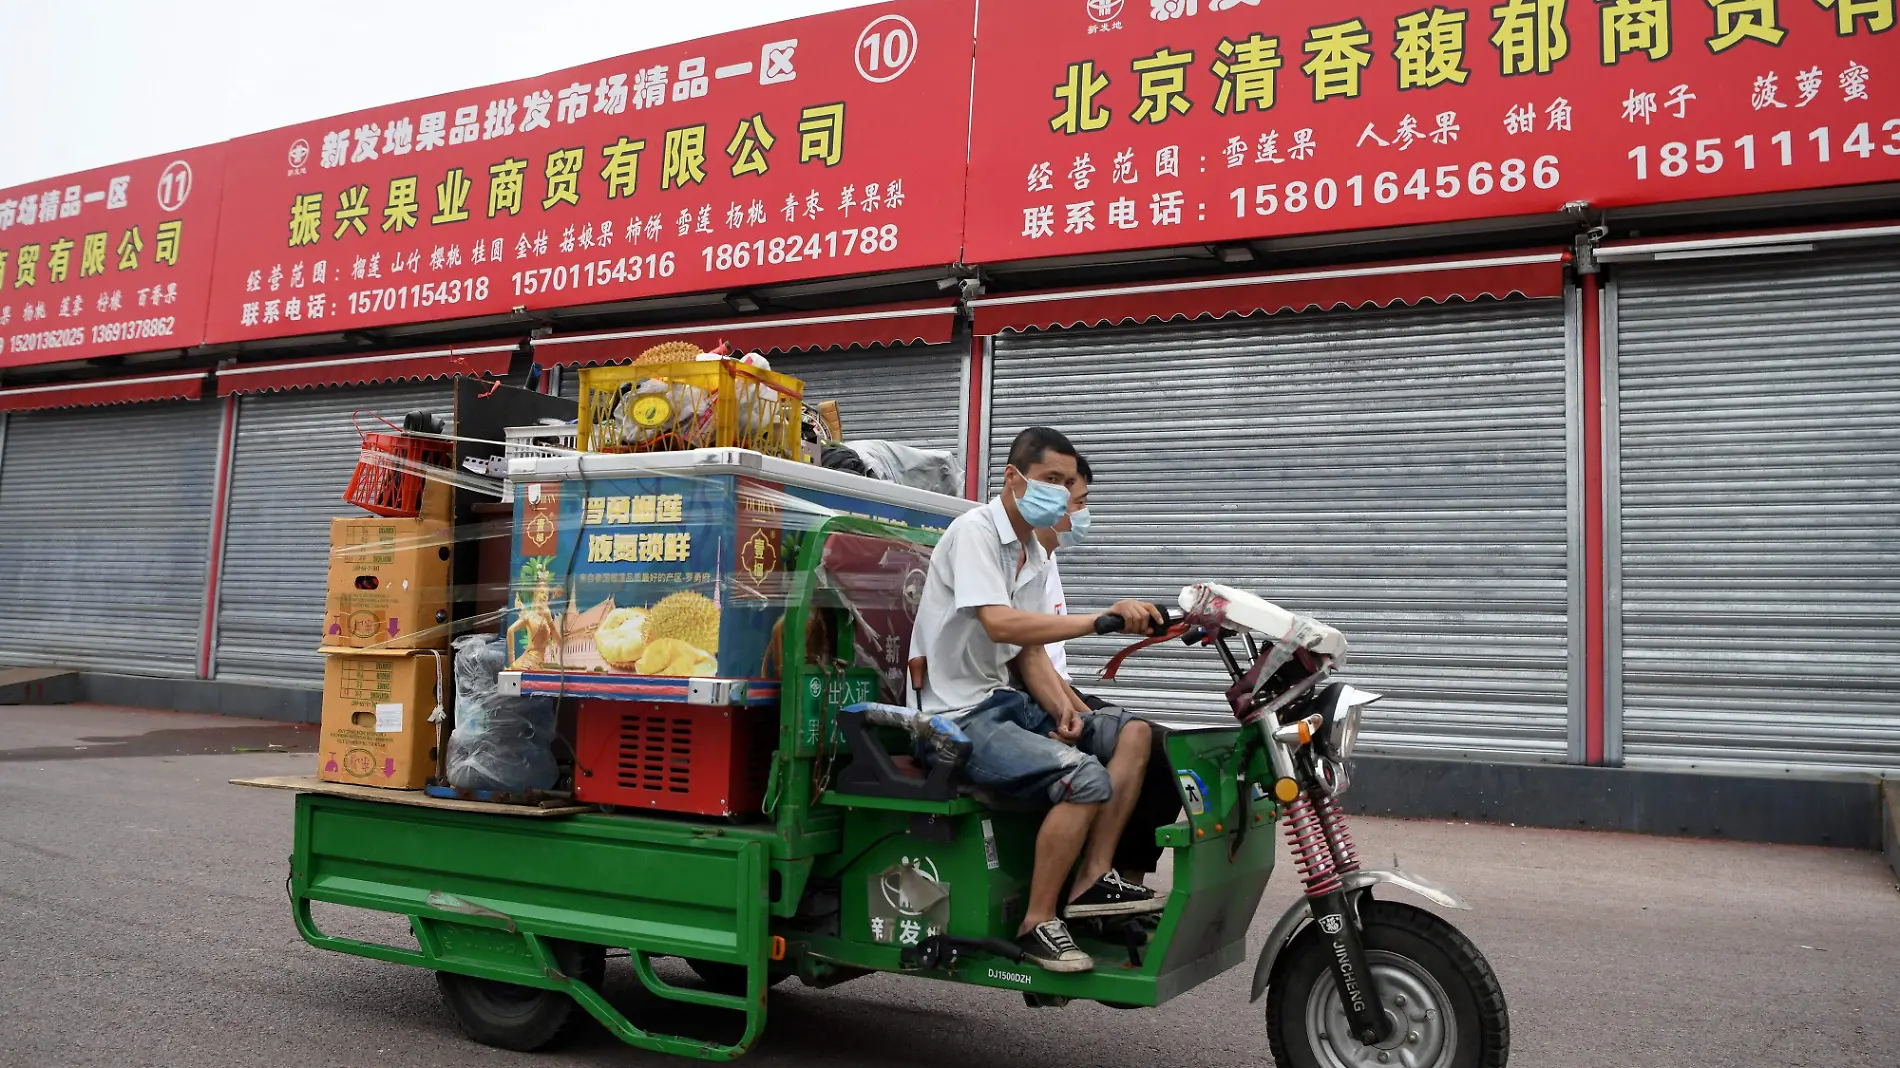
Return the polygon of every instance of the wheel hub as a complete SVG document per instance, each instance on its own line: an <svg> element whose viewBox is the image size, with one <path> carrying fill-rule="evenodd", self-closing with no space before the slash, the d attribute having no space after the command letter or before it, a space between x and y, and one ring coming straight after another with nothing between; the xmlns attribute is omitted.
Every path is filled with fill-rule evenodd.
<svg viewBox="0 0 1900 1068"><path fill-rule="evenodd" d="M1446 1068L1457 1049L1456 1024L1449 1011L1449 1001L1441 986L1422 966L1407 958L1385 951L1367 951L1368 962L1391 1032L1382 1043L1367 1045L1356 1040L1335 983L1325 978L1314 985L1306 1009L1306 1022L1316 1060L1326 1068Z"/></svg>

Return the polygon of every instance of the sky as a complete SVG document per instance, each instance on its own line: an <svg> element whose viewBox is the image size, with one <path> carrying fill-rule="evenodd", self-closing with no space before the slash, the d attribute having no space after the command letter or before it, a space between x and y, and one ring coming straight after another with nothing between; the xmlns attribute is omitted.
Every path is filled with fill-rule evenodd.
<svg viewBox="0 0 1900 1068"><path fill-rule="evenodd" d="M459 0L453 3L251 0L79 0L71 3L10 5L0 39L0 98L15 102L0 153L0 188L379 105L538 74L653 47L819 12L863 6L870 0Z"/></svg>

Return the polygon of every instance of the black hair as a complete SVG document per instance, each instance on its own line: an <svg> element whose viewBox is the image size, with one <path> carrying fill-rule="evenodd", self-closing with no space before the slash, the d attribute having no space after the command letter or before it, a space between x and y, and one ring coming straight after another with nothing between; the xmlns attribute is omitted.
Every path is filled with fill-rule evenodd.
<svg viewBox="0 0 1900 1068"><path fill-rule="evenodd" d="M1009 450L1007 463L1026 476L1029 468L1042 461L1049 451L1076 458L1080 468L1081 460L1078 451L1066 436L1051 427L1033 426L1022 430L1014 440Z"/></svg>
<svg viewBox="0 0 1900 1068"><path fill-rule="evenodd" d="M1085 483L1092 484L1093 480L1092 468L1087 458L1078 454L1076 457L1078 477Z"/></svg>

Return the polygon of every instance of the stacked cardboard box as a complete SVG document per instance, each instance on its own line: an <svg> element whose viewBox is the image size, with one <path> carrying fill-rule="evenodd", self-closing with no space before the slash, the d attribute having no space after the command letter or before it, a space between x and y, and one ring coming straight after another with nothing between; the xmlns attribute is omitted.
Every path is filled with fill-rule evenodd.
<svg viewBox="0 0 1900 1068"><path fill-rule="evenodd" d="M418 519L393 519L367 515L333 519L322 652L326 654L319 775L323 780L402 789L421 789L436 769L436 728L429 717L439 703L438 682L446 686L452 527L449 487L433 481L428 484Z"/></svg>

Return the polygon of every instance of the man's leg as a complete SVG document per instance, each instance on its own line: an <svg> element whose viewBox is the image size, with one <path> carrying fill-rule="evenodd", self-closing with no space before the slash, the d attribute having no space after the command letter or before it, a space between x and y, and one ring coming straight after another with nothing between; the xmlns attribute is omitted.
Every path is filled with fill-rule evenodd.
<svg viewBox="0 0 1900 1068"><path fill-rule="evenodd" d="M1127 826L1119 841L1114 860L1114 867L1126 881L1139 884L1158 868L1163 849L1155 842L1158 829L1173 823L1181 813L1182 806L1174 771L1165 748L1166 728L1150 723L1151 743L1148 767Z"/></svg>
<svg viewBox="0 0 1900 1068"><path fill-rule="evenodd" d="M1110 870L1122 834L1134 809L1149 761L1151 741L1150 727L1145 722L1132 719L1121 727L1114 751L1107 765L1112 794L1090 827L1071 897L1079 896Z"/></svg>
<svg viewBox="0 0 1900 1068"><path fill-rule="evenodd" d="M1045 815L1036 840L1035 860L1026 915L1017 932L1019 936L1056 917L1061 889L1089 837L1091 825L1098 822L1104 805L1065 802L1056 805Z"/></svg>
<svg viewBox="0 0 1900 1068"><path fill-rule="evenodd" d="M964 772L971 783L1020 801L1053 804L1039 829L1028 906L1018 935L1027 934L1041 924L1057 919L1062 887L1077 860L1102 807L1112 799L1112 780L1098 759L1081 749L1050 738L1055 722L1023 694L1006 690L966 716L960 725L973 746Z"/></svg>

